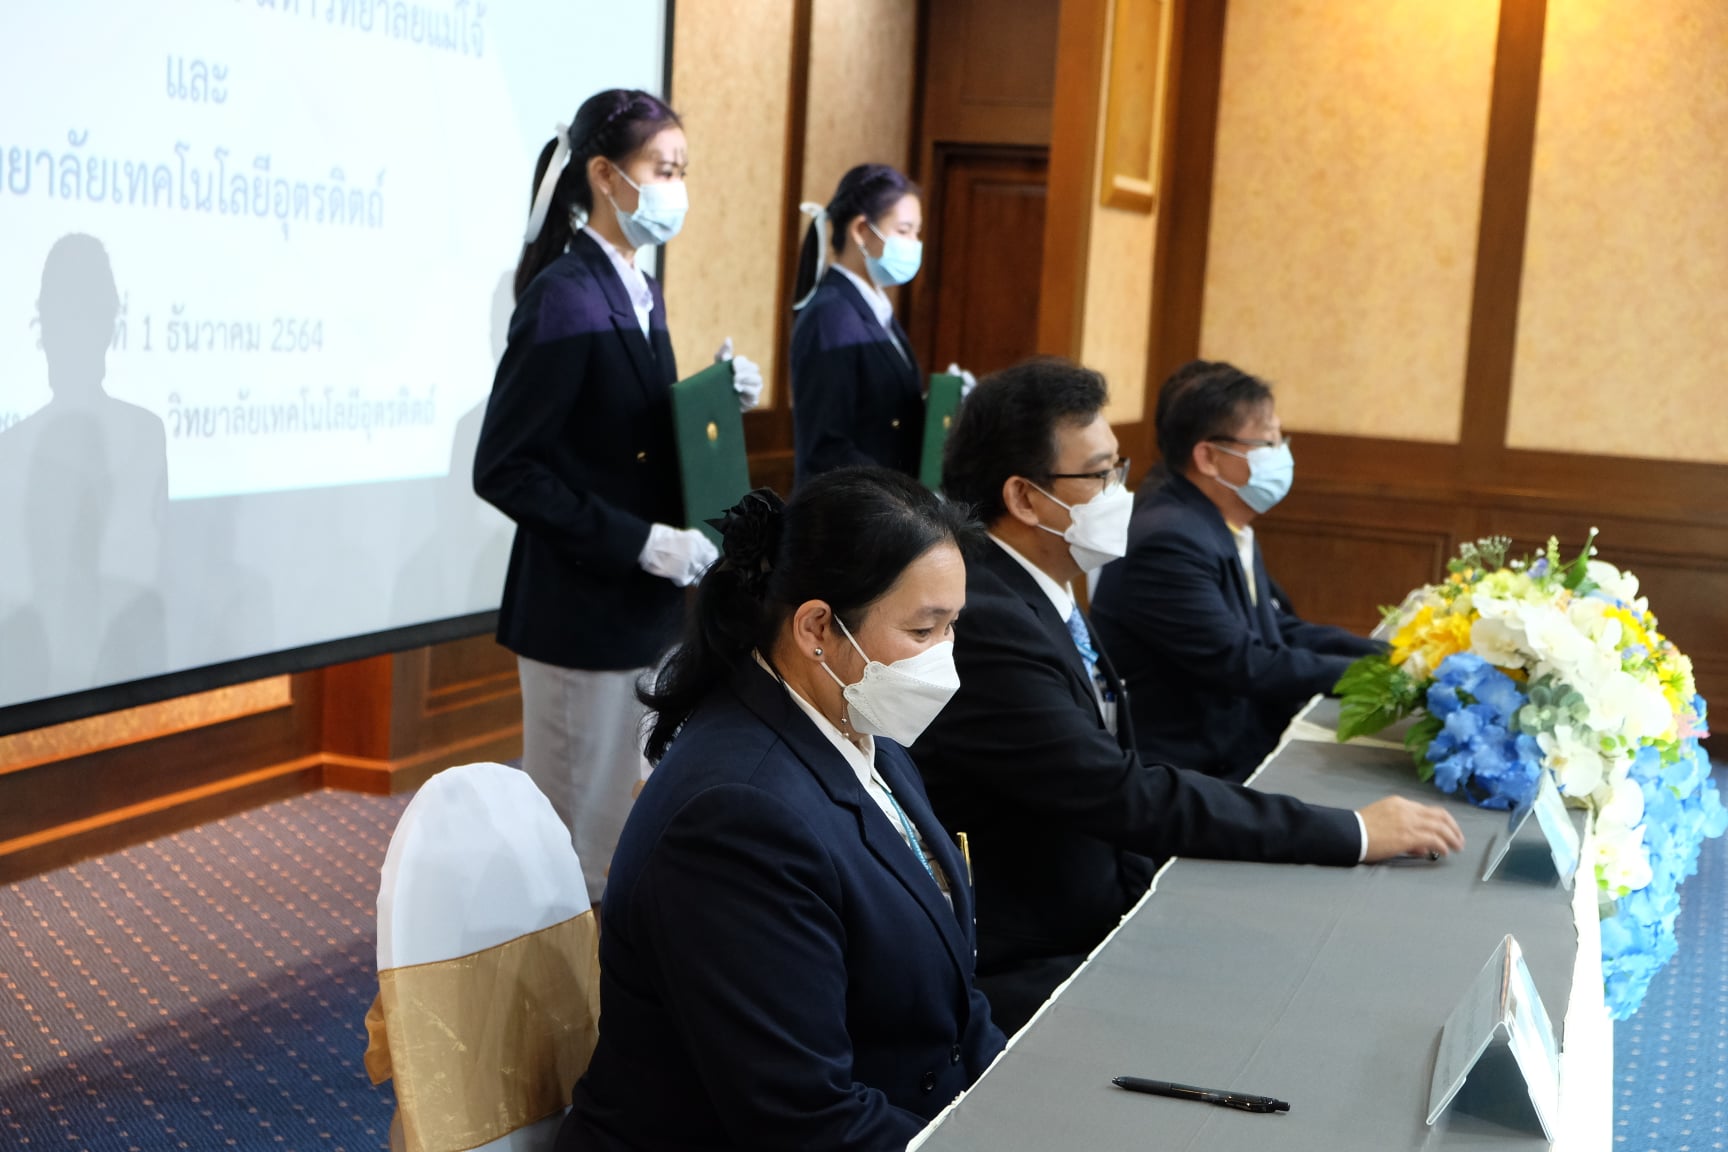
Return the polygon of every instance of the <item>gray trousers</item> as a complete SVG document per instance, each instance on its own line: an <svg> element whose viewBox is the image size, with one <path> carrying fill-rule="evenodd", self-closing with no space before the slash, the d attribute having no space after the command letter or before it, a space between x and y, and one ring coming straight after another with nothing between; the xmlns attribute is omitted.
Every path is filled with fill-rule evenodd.
<svg viewBox="0 0 1728 1152"><path fill-rule="evenodd" d="M596 671L569 669L517 657L524 716L523 769L550 801L561 820L569 828L592 903L600 904L606 874L636 790L650 769L642 753L645 710L635 697L638 680L650 670Z"/></svg>

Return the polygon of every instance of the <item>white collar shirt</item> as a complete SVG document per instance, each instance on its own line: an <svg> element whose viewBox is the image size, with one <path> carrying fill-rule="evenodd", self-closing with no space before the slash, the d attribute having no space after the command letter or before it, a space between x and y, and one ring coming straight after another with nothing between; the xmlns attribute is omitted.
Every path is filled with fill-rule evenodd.
<svg viewBox="0 0 1728 1152"><path fill-rule="evenodd" d="M650 316L654 306L654 299L647 275L609 241L590 226L584 224L582 231L592 238L608 257L626 290L644 336L648 336L650 331Z"/></svg>

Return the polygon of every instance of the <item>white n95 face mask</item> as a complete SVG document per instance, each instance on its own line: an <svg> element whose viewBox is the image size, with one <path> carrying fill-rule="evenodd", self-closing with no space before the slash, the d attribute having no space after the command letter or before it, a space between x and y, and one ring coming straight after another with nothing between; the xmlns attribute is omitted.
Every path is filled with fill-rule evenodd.
<svg viewBox="0 0 1728 1152"><path fill-rule="evenodd" d="M849 724L856 733L886 737L905 747L912 745L958 691L960 682L953 656L953 641L942 641L909 658L886 664L870 659L836 615L842 632L867 664L861 679L847 686L824 661L823 667L843 690Z"/></svg>
<svg viewBox="0 0 1728 1152"><path fill-rule="evenodd" d="M638 205L634 212L626 213L613 201L613 206L620 226L628 243L634 248L666 243L678 234L688 210L688 189L682 180L638 185L619 169L618 176L639 192Z"/></svg>
<svg viewBox="0 0 1728 1152"><path fill-rule="evenodd" d="M1085 572L1091 572L1126 554L1133 506L1132 497L1125 484L1116 483L1105 489L1101 494L1084 504L1068 505L1036 485L1037 490L1062 507L1070 511L1072 524L1060 533L1042 523L1039 527L1066 540L1075 563Z"/></svg>

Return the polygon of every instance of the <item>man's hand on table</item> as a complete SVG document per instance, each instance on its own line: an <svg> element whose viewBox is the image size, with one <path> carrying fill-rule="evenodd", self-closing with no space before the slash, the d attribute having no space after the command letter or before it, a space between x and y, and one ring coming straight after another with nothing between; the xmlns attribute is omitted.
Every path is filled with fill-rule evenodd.
<svg viewBox="0 0 1728 1152"><path fill-rule="evenodd" d="M1358 811L1367 837L1365 862L1373 863L1404 855L1428 855L1435 858L1461 850L1465 844L1463 834L1453 816L1443 808L1419 803L1400 797L1386 797Z"/></svg>

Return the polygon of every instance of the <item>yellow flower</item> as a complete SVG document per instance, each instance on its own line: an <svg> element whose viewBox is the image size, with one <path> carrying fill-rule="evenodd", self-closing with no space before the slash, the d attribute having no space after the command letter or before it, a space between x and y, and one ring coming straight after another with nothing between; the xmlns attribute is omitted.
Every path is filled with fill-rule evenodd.
<svg viewBox="0 0 1728 1152"><path fill-rule="evenodd" d="M1659 639L1654 640L1641 620L1626 609L1617 607L1608 609L1604 615L1621 623L1623 631L1622 647L1641 646L1653 654L1659 643Z"/></svg>
<svg viewBox="0 0 1728 1152"><path fill-rule="evenodd" d="M1396 666L1401 666L1415 656L1428 676L1449 656L1470 649L1472 616L1461 613L1452 613L1436 618L1432 606L1425 606L1393 636L1390 660Z"/></svg>

